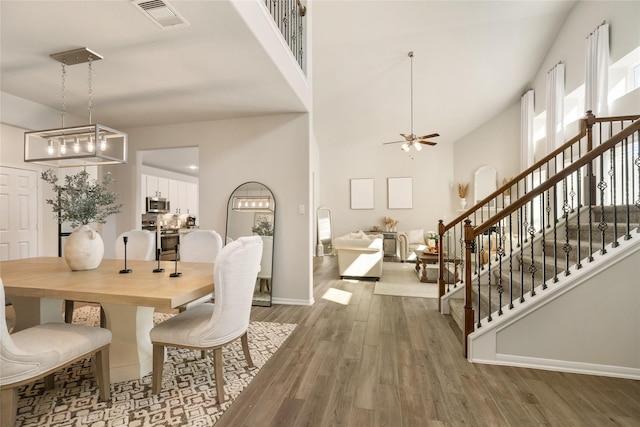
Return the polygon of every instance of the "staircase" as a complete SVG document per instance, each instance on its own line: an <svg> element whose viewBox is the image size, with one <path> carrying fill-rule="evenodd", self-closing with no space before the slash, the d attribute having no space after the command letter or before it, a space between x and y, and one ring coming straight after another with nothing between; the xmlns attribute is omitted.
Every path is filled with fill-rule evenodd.
<svg viewBox="0 0 640 427"><path fill-rule="evenodd" d="M521 303L527 300L536 286L550 285L563 279L570 280L571 272L578 268L578 253L581 258L580 267L589 261L591 256L602 251L602 237L605 249L619 239L625 239L629 236L640 238L640 228L628 229L627 220L629 224L640 225L640 210L634 206L622 205L618 206L606 206L603 211L599 208L592 209L592 221L598 224L606 222L607 226L602 233L597 229L589 230L588 209L583 209L579 215L575 212L560 220L555 225L555 240L553 227L549 226L544 234L540 231L532 242L526 242L522 248L516 249L510 254L506 254L501 261L499 256L494 255L483 270L473 276L472 296L475 307L479 307L479 317L476 312L477 319L480 323L496 316L500 309L504 312L513 308L513 303L517 301ZM449 309L447 314L451 315L457 325L464 331L464 295L459 291L463 286L457 286L448 298ZM535 268L533 279L530 272L532 264ZM571 248L568 253L563 250L567 247ZM533 245L533 258L530 254ZM592 240L588 239L591 232ZM541 275L544 271L544 281ZM513 267L509 268L510 262Z"/></svg>
<svg viewBox="0 0 640 427"><path fill-rule="evenodd" d="M470 343L498 324L504 325L532 308L553 294L559 295L598 274L597 268L606 269L633 253L631 262L625 261L622 276L632 287L629 295L635 295L639 283L629 269L635 269L635 257L640 261L640 211L640 116L596 118L588 111L576 136L501 187L448 224L439 223L440 276L439 281L441 313L452 316L463 332L464 356L468 357ZM452 284L444 264L447 258L457 260L462 266L461 281ZM574 318L581 318L593 307L573 307ZM498 347L497 341L485 345ZM590 284L590 293L598 287ZM593 305L595 301L587 300L586 305ZM544 324L549 318L542 318Z"/></svg>

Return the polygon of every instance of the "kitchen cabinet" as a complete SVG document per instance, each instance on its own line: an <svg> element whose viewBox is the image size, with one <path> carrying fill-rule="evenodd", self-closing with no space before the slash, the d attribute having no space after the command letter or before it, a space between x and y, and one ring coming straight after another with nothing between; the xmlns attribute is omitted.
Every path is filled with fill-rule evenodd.
<svg viewBox="0 0 640 427"><path fill-rule="evenodd" d="M178 180L143 174L141 181L141 188L143 212L145 211L146 197L162 197L167 199L170 203L170 213L190 214L195 216L198 211L199 202L198 197L198 184Z"/></svg>

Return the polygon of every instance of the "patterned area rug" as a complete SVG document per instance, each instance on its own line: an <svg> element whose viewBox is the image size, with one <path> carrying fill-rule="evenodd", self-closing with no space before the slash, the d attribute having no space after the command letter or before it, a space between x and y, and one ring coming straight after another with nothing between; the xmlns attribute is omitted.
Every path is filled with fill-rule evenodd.
<svg viewBox="0 0 640 427"><path fill-rule="evenodd" d="M438 298L438 286L434 283L421 283L415 270L415 263L384 262L383 267L383 272L380 281L376 282L374 290L374 294L381 295L400 296L430 298Z"/></svg>
<svg viewBox="0 0 640 427"><path fill-rule="evenodd" d="M151 373L141 379L111 384L111 402L99 402L96 382L92 371L90 358L85 359L55 374L56 388L45 393L42 380L20 388L16 426L180 426L211 426L218 420L251 381L259 370L284 342L295 328L296 324L281 324L265 322L251 322L248 331L250 351L255 367L251 369L246 365L239 339L223 349L226 402L218 406L212 354L207 359L200 359L200 352L169 348L164 369L162 392L158 395L151 395ZM99 309L93 306L83 306L74 311L74 322L98 326ZM156 313L153 322L158 323L173 315Z"/></svg>

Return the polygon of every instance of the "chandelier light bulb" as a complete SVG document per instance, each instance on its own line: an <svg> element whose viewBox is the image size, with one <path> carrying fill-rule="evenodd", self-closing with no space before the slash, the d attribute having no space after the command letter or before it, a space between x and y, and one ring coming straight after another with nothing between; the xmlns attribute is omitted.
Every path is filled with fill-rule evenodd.
<svg viewBox="0 0 640 427"><path fill-rule="evenodd" d="M60 148L60 152L63 156L64 155L67 153L67 148L66 143L63 139L61 142Z"/></svg>
<svg viewBox="0 0 640 427"><path fill-rule="evenodd" d="M91 135L88 140L87 146L87 150L90 152L92 152L95 150L95 146L93 138L93 136Z"/></svg>
<svg viewBox="0 0 640 427"><path fill-rule="evenodd" d="M106 135L102 135L100 138L100 149L101 151L105 151L107 147L107 144Z"/></svg>
<svg viewBox="0 0 640 427"><path fill-rule="evenodd" d="M76 136L74 142L73 149L74 153L79 153L80 151L80 141L79 137Z"/></svg>
<svg viewBox="0 0 640 427"><path fill-rule="evenodd" d="M53 155L54 153L53 140L49 139L51 140L48 140L48 144L47 151L48 155Z"/></svg>

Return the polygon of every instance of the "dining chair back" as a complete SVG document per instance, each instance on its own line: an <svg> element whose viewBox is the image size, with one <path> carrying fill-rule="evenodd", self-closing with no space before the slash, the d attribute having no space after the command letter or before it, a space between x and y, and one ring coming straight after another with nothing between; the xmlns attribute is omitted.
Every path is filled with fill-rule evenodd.
<svg viewBox="0 0 640 427"><path fill-rule="evenodd" d="M272 265L273 263L273 236L262 236L263 242L263 252L261 260L261 268L258 274L258 280L260 280L260 284L259 288L262 293L265 289L269 292L271 289Z"/></svg>
<svg viewBox="0 0 640 427"><path fill-rule="evenodd" d="M5 292L3 282L0 278L0 360L0 380L1 398L0 425L9 427L15 425L18 403L18 387L44 378L46 391L54 387L54 373L59 370L79 360L91 355L93 359L98 387L100 400L110 400L109 349L112 337L111 331L107 329L64 323L50 323L38 325L10 334L7 325L5 307Z"/></svg>
<svg viewBox="0 0 640 427"><path fill-rule="evenodd" d="M220 234L213 230L196 230L180 236L180 261L191 262L201 262L214 263L217 256L223 246Z"/></svg>
<svg viewBox="0 0 640 427"><path fill-rule="evenodd" d="M196 230L180 236L180 261L189 262L197 262L214 263L216 258L222 247L222 239L219 233L213 230ZM194 307L205 302L211 302L213 298L213 293L177 307L180 312Z"/></svg>
<svg viewBox="0 0 640 427"><path fill-rule="evenodd" d="M115 242L115 257L118 259L124 259L124 242L123 237L127 235L128 239L126 250L128 260L154 260L156 257L155 248L156 250L156 234L148 230L130 230L119 235Z"/></svg>
<svg viewBox="0 0 640 427"><path fill-rule="evenodd" d="M205 303L180 313L156 326L151 330L150 335L153 346L153 367L152 392L157 395L161 389L165 347L173 347L193 349L202 351L213 350L214 356L214 373L219 404L225 401L222 367L222 347L241 337L243 352L249 366L253 366L248 346L247 331L249 324L253 294L261 259L263 242L260 236L242 237L223 247L215 262L213 274L216 294L215 304Z"/></svg>

